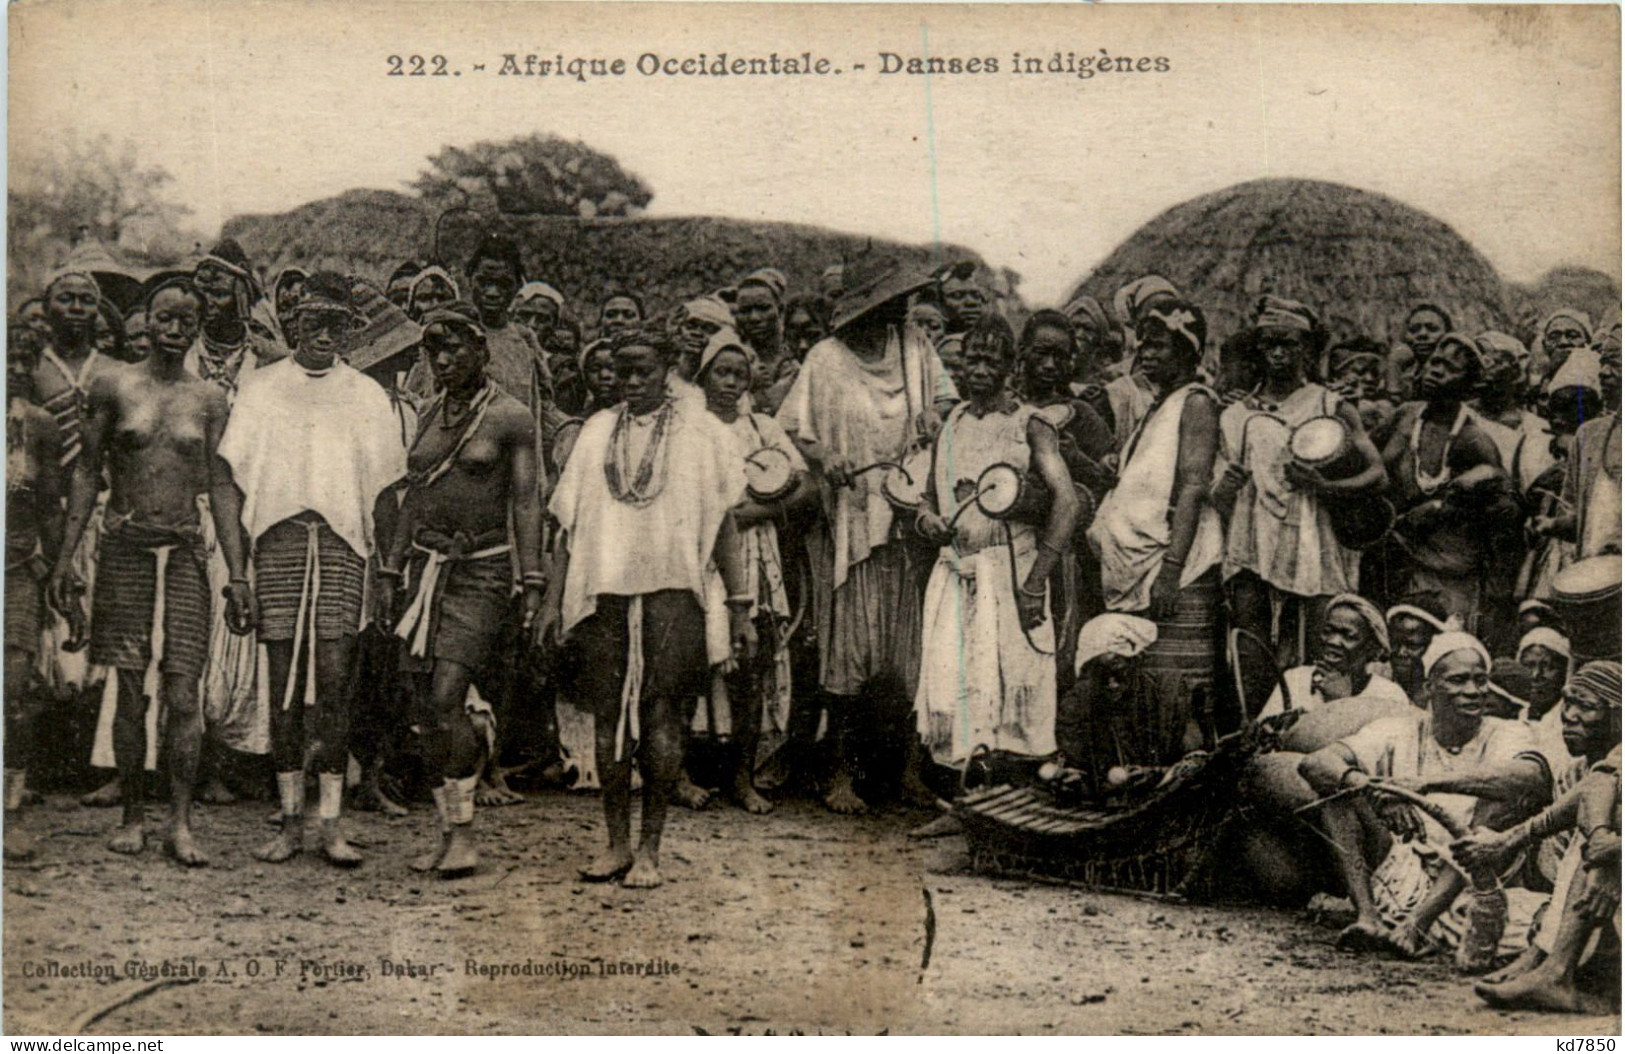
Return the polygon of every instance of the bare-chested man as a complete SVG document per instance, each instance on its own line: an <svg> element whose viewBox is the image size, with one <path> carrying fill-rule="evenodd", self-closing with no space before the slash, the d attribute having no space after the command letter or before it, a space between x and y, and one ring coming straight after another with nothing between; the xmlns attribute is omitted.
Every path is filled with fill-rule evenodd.
<svg viewBox="0 0 1625 1054"><path fill-rule="evenodd" d="M120 853L139 853L144 846L144 763L147 753L146 713L149 695L156 697L165 714L172 798L165 848L183 864L202 867L208 860L194 845L189 816L201 742L199 683L207 658L211 606L197 497L207 492L220 543L233 580L226 591L234 631L245 632L253 620L237 524L240 499L218 448L227 413L224 393L187 372L182 361L200 326L203 302L188 280L179 277L156 285L146 300L152 355L146 361L97 374L91 384L83 432L83 452L75 467L63 544L49 584L54 606L64 611L75 601L71 557L92 515L104 472L112 484L99 552L98 583L92 606L91 662L114 669L117 679L114 749L124 816L108 847ZM162 655L152 646L155 628L163 634Z"/></svg>
<svg viewBox="0 0 1625 1054"><path fill-rule="evenodd" d="M307 741L311 742L320 785L319 813L323 855L336 866L355 866L362 859L338 829L348 746L351 674L361 622L365 562L373 547L373 513L379 495L406 472L399 421L383 388L338 358L339 352L363 320L353 305L351 284L342 276L324 271L308 278L297 306L298 346L293 356L259 368L239 392L219 448L243 494L241 522L253 544L259 639L266 649L270 693L272 748L282 808L281 832L255 852L260 860L283 863L302 849Z"/></svg>
<svg viewBox="0 0 1625 1054"><path fill-rule="evenodd" d="M31 670L41 642L42 619L41 572L51 566L60 551L65 474L60 463L60 441L51 415L32 401L33 377L44 341L25 323L15 320L8 326L7 369L6 569L4 611L5 640L4 853L6 860L28 859L33 849L17 821L26 791L27 768L32 760L39 701ZM82 619L75 618L74 639L82 637Z"/></svg>
<svg viewBox="0 0 1625 1054"><path fill-rule="evenodd" d="M459 302L425 313L423 346L440 394L421 419L408 459L407 489L389 551L380 571L380 611L393 622L397 582L408 587L409 606L396 631L406 642L401 667L412 676L415 719L422 733L424 774L432 788L441 824L441 842L411 865L449 877L471 872L478 864L471 834L477 781L496 738L489 703L475 711L468 703L470 683L488 681L484 696L497 697L492 660L507 619L512 593L512 550L517 547L526 629L540 612L544 581L541 565L542 508L536 485L535 421L525 406L488 378L486 330L474 305Z"/></svg>

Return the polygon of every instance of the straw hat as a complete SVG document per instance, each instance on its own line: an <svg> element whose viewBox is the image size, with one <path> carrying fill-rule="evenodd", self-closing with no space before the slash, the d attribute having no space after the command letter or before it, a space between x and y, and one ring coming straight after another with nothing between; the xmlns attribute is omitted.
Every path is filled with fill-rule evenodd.
<svg viewBox="0 0 1625 1054"><path fill-rule="evenodd" d="M898 260L881 258L878 254L865 254L848 263L844 269L844 286L831 311L831 330L839 330L879 307L932 284L930 272L912 267Z"/></svg>

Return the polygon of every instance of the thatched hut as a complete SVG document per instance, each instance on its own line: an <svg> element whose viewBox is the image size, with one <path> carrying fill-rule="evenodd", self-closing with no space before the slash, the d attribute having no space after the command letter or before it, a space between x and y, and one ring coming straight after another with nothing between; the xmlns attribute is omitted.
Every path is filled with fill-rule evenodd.
<svg viewBox="0 0 1625 1054"><path fill-rule="evenodd" d="M1435 301L1450 310L1459 329L1505 328L1504 284L1488 261L1444 222L1383 195L1323 181L1273 178L1246 182L1178 204L1144 225L1106 258L1078 287L1109 305L1113 293L1129 280L1152 272L1164 275L1207 310L1215 342L1240 328L1259 295L1270 291L1312 304L1320 311L1334 339L1361 333L1385 341L1397 341L1410 303Z"/></svg>
<svg viewBox="0 0 1625 1054"><path fill-rule="evenodd" d="M1618 281L1603 272L1581 267L1561 267L1552 269L1531 285L1513 284L1508 287L1508 304L1514 327L1511 332L1529 344L1534 338L1539 323L1551 313L1564 308L1578 309L1588 313L1594 325L1601 325L1610 313L1620 310L1621 292Z"/></svg>
<svg viewBox="0 0 1625 1054"><path fill-rule="evenodd" d="M514 237L524 254L528 273L561 289L583 321L590 321L599 301L612 290L626 287L642 294L651 313L663 312L681 301L731 283L757 267L772 265L787 273L792 291L814 291L823 268L872 247L928 267L950 260L980 258L973 252L953 246L929 248L888 243L810 226L701 217L582 218L504 215L485 223ZM278 215L242 215L227 222L223 233L238 239L257 266L271 273L288 264L339 270L382 282L403 259L424 259L431 251L437 214L417 198L384 191L353 191Z"/></svg>

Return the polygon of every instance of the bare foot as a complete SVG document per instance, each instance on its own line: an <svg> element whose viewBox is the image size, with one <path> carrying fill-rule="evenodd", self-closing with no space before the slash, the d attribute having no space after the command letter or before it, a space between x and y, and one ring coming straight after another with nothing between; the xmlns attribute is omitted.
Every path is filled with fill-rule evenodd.
<svg viewBox="0 0 1625 1054"><path fill-rule="evenodd" d="M1534 945L1530 945L1516 958L1500 970L1486 976L1483 980L1483 984L1494 986L1503 984L1525 974L1539 966L1545 959L1545 951Z"/></svg>
<svg viewBox="0 0 1625 1054"><path fill-rule="evenodd" d="M114 852L129 855L136 855L143 851L145 842L143 824L139 821L120 824L107 843L107 848Z"/></svg>
<svg viewBox="0 0 1625 1054"><path fill-rule="evenodd" d="M172 825L164 841L164 849L173 858L187 867L207 867L210 862L208 857L197 848L189 827Z"/></svg>
<svg viewBox="0 0 1625 1054"><path fill-rule="evenodd" d="M705 809L711 800L711 792L693 783L686 772L683 772L672 792L672 800L677 803L696 811Z"/></svg>
<svg viewBox="0 0 1625 1054"><path fill-rule="evenodd" d="M4 844L4 860L12 862L23 862L32 859L34 855L34 846L32 840L21 830L18 816L14 812L5 817Z"/></svg>
<svg viewBox="0 0 1625 1054"><path fill-rule="evenodd" d="M583 880L591 882L607 882L622 877L633 867L633 856L629 850L605 850L585 866L579 869L578 873Z"/></svg>
<svg viewBox="0 0 1625 1054"><path fill-rule="evenodd" d="M943 803L917 773L906 772L901 783L902 796L907 804L923 808L941 808Z"/></svg>
<svg viewBox="0 0 1625 1054"><path fill-rule="evenodd" d="M1407 922L1403 922L1386 934L1384 942L1388 950L1399 957L1408 960L1421 959L1436 950L1431 940L1413 925Z"/></svg>
<svg viewBox="0 0 1625 1054"><path fill-rule="evenodd" d="M1356 921L1341 931L1336 939L1335 944L1337 948L1353 951L1372 951L1387 950L1387 933L1378 919L1356 919Z"/></svg>
<svg viewBox="0 0 1625 1054"><path fill-rule="evenodd" d="M350 807L359 811L370 812L377 812L389 818L401 818L409 815L409 810L389 797L378 782L374 779L367 779L353 789L349 803Z"/></svg>
<svg viewBox="0 0 1625 1054"><path fill-rule="evenodd" d="M278 834L255 850L253 854L255 858L264 862L278 863L285 862L302 851L303 817L289 817L282 820Z"/></svg>
<svg viewBox="0 0 1625 1054"><path fill-rule="evenodd" d="M639 853L635 862L622 881L623 888L652 889L662 885L663 879L658 869L658 862L654 857Z"/></svg>
<svg viewBox="0 0 1625 1054"><path fill-rule="evenodd" d="M480 780L475 792L475 803L480 806L506 806L524 803L526 799L507 785L505 775L499 770L494 769Z"/></svg>
<svg viewBox="0 0 1625 1054"><path fill-rule="evenodd" d="M425 872L435 870L444 856L451 839L450 831L444 831L433 848L410 861L409 866L414 872Z"/></svg>
<svg viewBox="0 0 1625 1054"><path fill-rule="evenodd" d="M1572 979L1559 976L1546 976L1557 972L1536 969L1503 984L1480 983L1474 986L1474 992L1492 1006L1505 1009L1529 1009L1543 1011L1577 1013L1608 1013L1607 1000L1583 991L1575 985Z"/></svg>
<svg viewBox="0 0 1625 1054"><path fill-rule="evenodd" d="M748 775L741 775L734 780L731 790L733 800L743 809L749 813L757 815L764 815L772 812L774 805L757 791Z"/></svg>
<svg viewBox="0 0 1625 1054"><path fill-rule="evenodd" d="M851 776L844 772L837 774L824 798L825 806L837 814L848 815L860 815L868 812L868 806L856 793Z"/></svg>
<svg viewBox="0 0 1625 1054"><path fill-rule="evenodd" d="M468 825L455 825L451 830L445 853L435 869L441 878L453 878L472 874L478 866L478 857Z"/></svg>
<svg viewBox="0 0 1625 1054"><path fill-rule="evenodd" d="M322 853L327 860L335 866L343 868L353 868L362 863L363 857L355 848L348 843L341 831L337 820L323 820L322 825Z"/></svg>
<svg viewBox="0 0 1625 1054"><path fill-rule="evenodd" d="M80 806L99 808L112 807L120 804L122 797L118 779L115 777L95 790L83 796L79 800Z"/></svg>
<svg viewBox="0 0 1625 1054"><path fill-rule="evenodd" d="M945 812L929 822L907 832L907 837L914 839L927 839L952 836L963 832L963 825L956 815Z"/></svg>
<svg viewBox="0 0 1625 1054"><path fill-rule="evenodd" d="M216 805L222 805L233 804L238 800L236 795L217 777L211 779L197 794L197 800L207 804Z"/></svg>

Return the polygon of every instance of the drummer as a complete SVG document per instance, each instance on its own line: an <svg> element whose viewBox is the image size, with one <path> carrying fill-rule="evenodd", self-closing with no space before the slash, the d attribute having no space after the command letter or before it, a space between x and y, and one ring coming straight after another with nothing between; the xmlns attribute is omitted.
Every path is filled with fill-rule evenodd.
<svg viewBox="0 0 1625 1054"><path fill-rule="evenodd" d="M730 329L711 337L701 354L695 379L705 394L708 410L733 431L746 464L747 495L733 508L752 619L756 623L758 645L751 658L741 659L727 654L726 596L720 572L713 568L709 577L713 602L706 604L714 670L712 710L729 710L734 755L728 791L737 805L755 815L770 812L774 806L755 789L754 775L788 737L792 690L787 629L793 615L778 538L778 524L817 500L817 490L808 476L806 462L781 425L770 415L741 411L742 397L750 390L756 369L754 352Z"/></svg>
<svg viewBox="0 0 1625 1054"><path fill-rule="evenodd" d="M1223 573L1230 599L1233 623L1274 646L1287 667L1308 662L1308 643L1317 640L1330 596L1358 592L1359 553L1343 546L1333 532L1329 504L1382 486L1386 477L1376 448L1371 444L1355 406L1308 376L1325 336L1317 315L1303 303L1266 295L1258 305L1250 332L1263 377L1250 394L1226 408L1219 420L1226 467L1212 499L1228 517ZM1358 469L1342 478L1330 480L1314 465L1298 459L1290 445L1295 432L1308 422L1330 417L1346 440L1321 467L1349 448L1357 454Z"/></svg>
<svg viewBox="0 0 1625 1054"><path fill-rule="evenodd" d="M1038 758L1055 752L1056 676L1048 588L1049 574L1069 546L1078 507L1055 427L1036 406L1017 400L1006 385L1016 359L1014 335L1001 317L988 314L973 328L966 342L966 400L949 414L937 439L930 485L915 526L924 537L941 547L925 596L922 660L916 709L919 730L934 761L945 766L962 767L978 745ZM989 518L980 505L984 477L1003 466L1013 480L1040 478L1054 497L1041 526ZM1051 379L1063 385L1066 372L1057 369Z"/></svg>
<svg viewBox="0 0 1625 1054"><path fill-rule="evenodd" d="M958 396L931 344L905 324L909 295L931 283L930 276L873 255L850 262L843 270L843 291L832 311L833 334L812 348L776 417L796 442L819 482L829 534L808 539L814 578L814 612L819 616L821 681L828 703L838 769L825 795L826 806L839 813L860 813L868 807L855 791L856 727L879 718L875 706L890 706L905 714L913 697L919 657L921 598L918 576L882 488L883 472L866 470L878 463L899 461L926 447L940 428L941 414ZM859 698L868 699L869 713L858 714Z"/></svg>
<svg viewBox="0 0 1625 1054"><path fill-rule="evenodd" d="M1435 590L1442 594L1448 612L1470 631L1478 626L1484 603L1484 582L1493 569L1496 546L1520 545L1521 518L1495 444L1476 424L1467 403L1480 381L1481 361L1475 344L1464 335L1454 333L1443 336L1422 368L1419 380L1420 401L1403 406L1382 456L1394 485L1393 496L1399 517L1383 555L1388 591Z"/></svg>

